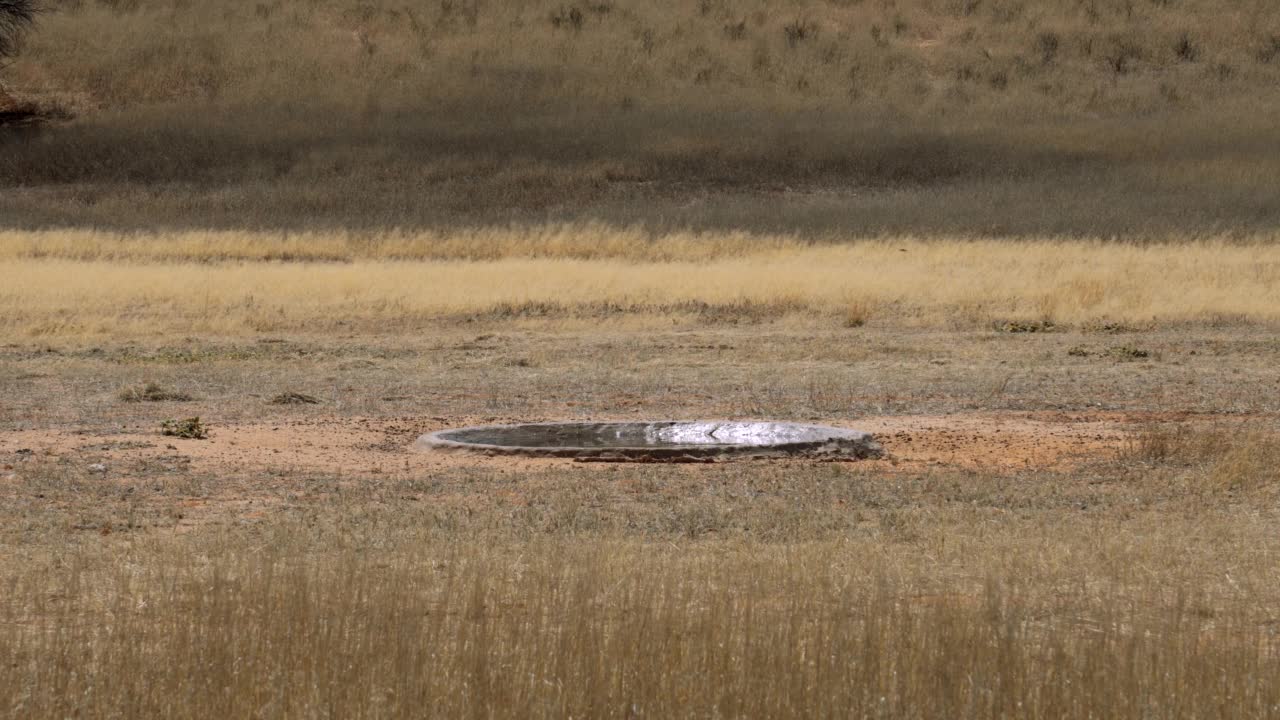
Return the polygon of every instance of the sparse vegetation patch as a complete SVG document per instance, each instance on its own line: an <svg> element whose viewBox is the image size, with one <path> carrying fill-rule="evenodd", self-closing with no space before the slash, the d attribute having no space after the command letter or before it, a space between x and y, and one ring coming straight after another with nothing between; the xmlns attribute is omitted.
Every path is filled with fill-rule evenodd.
<svg viewBox="0 0 1280 720"><path fill-rule="evenodd" d="M1057 324L1050 320L1020 320L1016 321L1009 321L999 322L994 326L999 332L1019 334L1028 333L1039 333L1052 332L1058 329Z"/></svg>
<svg viewBox="0 0 1280 720"><path fill-rule="evenodd" d="M1146 359L1151 357L1151 352L1145 349L1126 345L1110 347L1107 351L1107 355L1113 358L1121 360L1129 360Z"/></svg>

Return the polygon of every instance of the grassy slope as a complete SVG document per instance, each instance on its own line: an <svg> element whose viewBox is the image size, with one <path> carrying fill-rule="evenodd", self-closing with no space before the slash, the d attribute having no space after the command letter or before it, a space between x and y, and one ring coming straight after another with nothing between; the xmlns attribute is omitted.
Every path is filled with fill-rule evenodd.
<svg viewBox="0 0 1280 720"><path fill-rule="evenodd" d="M1271 229L1280 221L1269 189L1276 167L1280 13L1267 2L986 2L778 3L738 2L593 4L452 2L417 8L387 3L221 2L206 3L71 3L55 6L5 79L17 91L69 106L82 120L43 134L10 135L0 156L0 213L8 226L65 225L330 228L443 227L595 219L611 224L873 234L1138 236Z"/></svg>
<svg viewBox="0 0 1280 720"><path fill-rule="evenodd" d="M543 0L489 3L468 0L414 6L385 2L312 2L224 0L198 4L169 0L138 2L100 1L54 3L11 78L16 86L67 92L104 107L209 101L330 103L360 112L404 105L424 107L446 99L503 98L533 108L568 101L696 104L696 98L729 98L757 106L793 108L899 104L904 109L959 113L992 104L1067 112L1162 109L1178 99L1203 102L1276 78L1280 13L1266 0L1040 2L917 0L864 2L725 0L574 4Z"/></svg>

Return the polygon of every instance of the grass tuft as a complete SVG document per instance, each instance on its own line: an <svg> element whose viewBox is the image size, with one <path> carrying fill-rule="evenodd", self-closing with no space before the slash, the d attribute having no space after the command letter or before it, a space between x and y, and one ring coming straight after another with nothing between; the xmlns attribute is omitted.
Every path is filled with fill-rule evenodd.
<svg viewBox="0 0 1280 720"><path fill-rule="evenodd" d="M843 323L846 328L856 328L864 326L873 314L875 309L873 301L865 299L852 299L847 304L843 316Z"/></svg>
<svg viewBox="0 0 1280 720"><path fill-rule="evenodd" d="M1152 353L1144 349L1127 345L1115 346L1108 349L1107 354L1110 357L1121 360L1133 360L1146 359L1152 357Z"/></svg>
<svg viewBox="0 0 1280 720"><path fill-rule="evenodd" d="M1280 487L1280 439L1273 434L1255 433L1246 434L1230 443L1226 449L1213 465L1207 479L1212 487L1233 491L1255 491Z"/></svg>
<svg viewBox="0 0 1280 720"><path fill-rule="evenodd" d="M1218 427L1194 427L1177 423L1153 423L1135 432L1128 440L1123 456L1149 466L1170 466L1182 469L1184 478L1192 487L1211 492L1248 492L1280 488L1280 438L1273 429L1259 429L1245 425Z"/></svg>
<svg viewBox="0 0 1280 720"><path fill-rule="evenodd" d="M166 388L154 383L147 383L144 385L127 387L121 390L118 395L119 399L125 402L160 402L169 401L184 402L194 399L190 394Z"/></svg>
<svg viewBox="0 0 1280 720"><path fill-rule="evenodd" d="M1174 52L1176 57L1183 62L1196 62L1199 58L1201 53L1201 49L1199 45L1192 37L1190 33L1184 32L1176 40L1174 46Z"/></svg>

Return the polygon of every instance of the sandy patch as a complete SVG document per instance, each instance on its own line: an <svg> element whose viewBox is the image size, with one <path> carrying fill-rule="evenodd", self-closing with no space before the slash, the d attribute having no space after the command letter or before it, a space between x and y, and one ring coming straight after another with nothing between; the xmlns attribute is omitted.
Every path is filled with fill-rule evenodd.
<svg viewBox="0 0 1280 720"><path fill-rule="evenodd" d="M264 472L309 472L356 476L429 473L457 466L481 463L509 467L543 467L573 464L567 459L488 458L413 451L408 447L419 435L439 429L473 424L520 421L513 418L395 418L321 417L269 423L214 424L209 440L189 440L164 437L155 432L129 429L109 434L89 434L73 429L29 430L0 433L0 458L22 451L55 456L90 452L107 465L116 460L164 459L189 463L192 470L238 474ZM869 417L840 425L872 432L889 453L885 461L863 461L887 471L935 466L1004 471L1032 468L1061 468L1120 448L1137 418L1131 414L975 413L958 415Z"/></svg>

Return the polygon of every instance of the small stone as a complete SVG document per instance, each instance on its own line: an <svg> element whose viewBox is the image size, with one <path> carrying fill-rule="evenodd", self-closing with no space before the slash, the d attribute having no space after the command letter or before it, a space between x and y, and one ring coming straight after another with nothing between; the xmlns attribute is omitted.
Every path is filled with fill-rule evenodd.
<svg viewBox="0 0 1280 720"><path fill-rule="evenodd" d="M95 463L88 465L87 469L91 472L101 473L105 473L107 470L107 466L102 463Z"/></svg>

